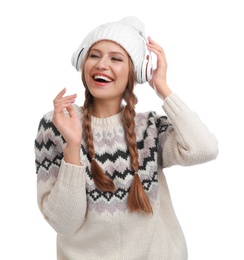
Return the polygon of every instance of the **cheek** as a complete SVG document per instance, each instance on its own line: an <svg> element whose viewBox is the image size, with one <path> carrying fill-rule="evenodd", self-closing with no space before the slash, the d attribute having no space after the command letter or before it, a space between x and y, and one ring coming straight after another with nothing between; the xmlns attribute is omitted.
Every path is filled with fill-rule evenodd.
<svg viewBox="0 0 244 260"><path fill-rule="evenodd" d="M89 80L89 75L90 67L88 63L85 63L83 72L84 74L84 78L87 83L87 80Z"/></svg>
<svg viewBox="0 0 244 260"><path fill-rule="evenodd" d="M120 79L125 82L127 83L129 78L129 72L128 68L121 68L117 70L117 75L120 75Z"/></svg>

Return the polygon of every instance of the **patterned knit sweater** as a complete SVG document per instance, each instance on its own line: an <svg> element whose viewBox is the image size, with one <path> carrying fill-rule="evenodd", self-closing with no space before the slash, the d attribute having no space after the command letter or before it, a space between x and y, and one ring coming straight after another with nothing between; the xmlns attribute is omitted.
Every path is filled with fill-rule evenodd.
<svg viewBox="0 0 244 260"><path fill-rule="evenodd" d="M218 153L218 144L215 137L201 121L196 113L190 110L176 94L172 94L164 100L163 108L167 116L159 116L154 112L138 113L135 118L138 150L139 154L139 174L146 192L150 199L153 209L153 214L132 213L128 210L127 203L128 193L133 177L133 173L122 121L122 113L106 118L98 118L92 117L92 125L96 155L96 159L105 172L112 178L116 186L116 192L100 192L95 186L90 170L90 160L87 154L87 147L84 139L81 147L80 158L83 166L72 165L64 162L63 157L63 150L66 142L52 123L52 111L44 115L40 122L35 142L38 205L45 219L57 233L57 259L62 260L181 260L187 259L187 249L183 233L174 211L164 173L162 168L178 165L188 166L207 162L216 158ZM82 109L77 107L77 111L82 119Z"/></svg>

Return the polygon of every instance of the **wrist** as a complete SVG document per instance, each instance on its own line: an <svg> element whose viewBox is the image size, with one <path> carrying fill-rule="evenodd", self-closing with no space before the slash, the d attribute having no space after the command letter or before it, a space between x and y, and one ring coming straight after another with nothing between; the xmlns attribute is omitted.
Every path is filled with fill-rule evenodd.
<svg viewBox="0 0 244 260"><path fill-rule="evenodd" d="M73 145L67 144L64 149L64 160L67 164L68 163L76 165L81 165L80 160L80 144L79 146L77 145Z"/></svg>
<svg viewBox="0 0 244 260"><path fill-rule="evenodd" d="M157 86L156 88L155 84L153 87L155 92L160 98L164 100L167 96L169 96L172 92L168 86L169 85L165 84L162 86Z"/></svg>

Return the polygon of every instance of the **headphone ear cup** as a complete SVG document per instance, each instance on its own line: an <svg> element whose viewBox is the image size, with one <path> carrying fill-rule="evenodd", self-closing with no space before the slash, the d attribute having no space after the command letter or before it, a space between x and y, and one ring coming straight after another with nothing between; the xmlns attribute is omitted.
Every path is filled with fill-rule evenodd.
<svg viewBox="0 0 244 260"><path fill-rule="evenodd" d="M146 82L147 80L146 75L147 77L147 65L148 61L147 60L143 60L141 64L140 65L139 67L138 65L137 74L137 82L140 84L142 84Z"/></svg>
<svg viewBox="0 0 244 260"><path fill-rule="evenodd" d="M153 69L151 58L149 56L149 60L147 61L146 72L145 71L146 75L146 80L149 81L152 79Z"/></svg>
<svg viewBox="0 0 244 260"><path fill-rule="evenodd" d="M71 60L72 66L76 68L77 71L80 71L81 69L81 61L83 53L84 48L85 47L81 46L73 53Z"/></svg>
<svg viewBox="0 0 244 260"><path fill-rule="evenodd" d="M152 65L150 57L149 60L145 59L141 64L141 66L138 66L137 75L137 82L140 84L142 84L146 82L151 80L152 78L152 70L153 72Z"/></svg>

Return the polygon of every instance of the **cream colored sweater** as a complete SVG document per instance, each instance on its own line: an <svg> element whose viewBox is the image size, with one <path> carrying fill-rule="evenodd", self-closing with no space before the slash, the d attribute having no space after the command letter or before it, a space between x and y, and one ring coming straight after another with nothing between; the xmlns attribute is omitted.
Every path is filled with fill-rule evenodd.
<svg viewBox="0 0 244 260"><path fill-rule="evenodd" d="M218 144L216 139L195 113L188 108L176 94L172 94L164 100L163 108L167 116L160 116L153 112L139 113L135 117L139 160L139 175L153 207L153 214L133 213L129 212L127 206L128 191L133 177L128 149L122 122L122 113L106 118L92 118L92 124L96 157L102 168L113 180L116 186L116 192L112 193L99 191L94 184L90 171L90 161L87 155L87 149L84 141L81 149L80 158L85 166L76 166L64 162L62 158L65 141L52 123L52 111L44 115L40 122L35 142L35 146L37 181L37 195L39 208L46 220L57 233L57 259L64 260L187 260L187 249L183 233L174 211L163 169L175 165L182 165L186 166L204 163L216 158L218 153ZM77 107L79 113L82 121L82 110Z"/></svg>

